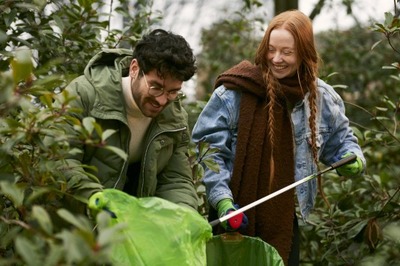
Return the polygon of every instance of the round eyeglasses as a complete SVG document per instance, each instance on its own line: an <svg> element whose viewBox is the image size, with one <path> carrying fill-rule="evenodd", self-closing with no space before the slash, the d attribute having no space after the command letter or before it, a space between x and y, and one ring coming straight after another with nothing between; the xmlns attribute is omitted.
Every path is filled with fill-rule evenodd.
<svg viewBox="0 0 400 266"><path fill-rule="evenodd" d="M171 101L175 100L178 96L182 94L183 93L179 90L178 90L164 91L166 90L162 87L154 86L149 86L145 73L142 70L142 74L144 78L146 85L148 88L148 92L151 96L156 97L158 97L166 93L167 97L168 100Z"/></svg>

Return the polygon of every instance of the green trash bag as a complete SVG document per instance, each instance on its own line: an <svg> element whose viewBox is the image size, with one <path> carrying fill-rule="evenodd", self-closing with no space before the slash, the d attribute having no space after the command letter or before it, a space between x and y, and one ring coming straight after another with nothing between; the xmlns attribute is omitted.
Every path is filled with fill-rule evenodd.
<svg viewBox="0 0 400 266"><path fill-rule="evenodd" d="M208 222L196 211L156 197L137 198L115 189L106 189L101 192L96 193L90 197L88 205L90 209L97 210L106 210L115 218L111 220L113 224L122 223L126 225L123 230L124 237L122 242L118 242L112 249L112 253L111 257L113 265L131 266L129 265L139 266L143 265L150 266L163 265L161 266L206 265L206 242L212 238L212 229Z"/></svg>
<svg viewBox="0 0 400 266"><path fill-rule="evenodd" d="M284 266L284 262L276 249L267 243L256 237L245 236L238 233L227 233L215 236L207 242L206 248L207 258L207 266L246 266L251 265L280 266Z"/></svg>

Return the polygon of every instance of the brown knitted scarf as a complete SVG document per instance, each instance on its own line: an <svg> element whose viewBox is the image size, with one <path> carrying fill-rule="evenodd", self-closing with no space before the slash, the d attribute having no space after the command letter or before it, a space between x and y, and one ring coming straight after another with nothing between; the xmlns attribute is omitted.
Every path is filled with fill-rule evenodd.
<svg viewBox="0 0 400 266"><path fill-rule="evenodd" d="M243 61L222 74L217 78L215 88L223 84L227 89L240 90L242 94L238 127L238 139L232 177L230 187L234 196L234 201L243 207L261 198L294 182L294 150L290 114L286 106L286 101L294 103L302 98L302 94L297 82L297 86L281 84L281 89L278 93L278 101L275 105L274 116L275 147L273 155L274 159L274 174L271 191L269 188L271 160L271 145L269 139L269 133L272 129L267 126L268 116L266 86L263 80L261 69L247 61ZM294 190L290 190L272 199L246 211L249 222L248 228L240 232L245 235L257 236L277 249L283 259L287 263L292 241L294 213L295 215Z"/></svg>

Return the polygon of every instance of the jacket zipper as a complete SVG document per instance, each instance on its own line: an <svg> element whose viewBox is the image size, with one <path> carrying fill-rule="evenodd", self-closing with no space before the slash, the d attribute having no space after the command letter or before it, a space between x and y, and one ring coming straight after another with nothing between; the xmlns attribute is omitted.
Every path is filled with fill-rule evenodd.
<svg viewBox="0 0 400 266"><path fill-rule="evenodd" d="M127 148L125 151L128 156L128 157L124 162L123 167L121 169L120 173L116 182L115 183L113 188L115 189L120 181L124 172L124 170L126 166L129 156L129 148ZM126 146L126 147L129 147L130 139L132 137L130 133L130 136L127 141Z"/></svg>

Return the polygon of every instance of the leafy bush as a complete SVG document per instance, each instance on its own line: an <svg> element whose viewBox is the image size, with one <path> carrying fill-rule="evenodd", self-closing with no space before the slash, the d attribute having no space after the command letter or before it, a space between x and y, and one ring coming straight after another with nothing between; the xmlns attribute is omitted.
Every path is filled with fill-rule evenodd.
<svg viewBox="0 0 400 266"><path fill-rule="evenodd" d="M77 211L75 206L81 205L79 197L73 193L73 189L80 189L79 184L75 184L66 180L63 174L64 170L69 167L64 160L67 154L75 152L69 148L69 141L90 141L95 123L90 121L81 125L68 116L68 103L71 99L66 93L54 94L44 89L54 82L50 78L36 82L31 79L31 73L25 71L31 61L31 55L25 51L17 51L11 62L13 71L1 74L2 78L1 90L7 97L2 98L0 124L0 171L1 175L0 186L0 252L2 259L0 264L11 265L40 265L44 262L48 265L62 264L66 265L79 264L100 264L107 261L108 245L112 242L112 238L103 236L104 232L99 229L93 232L94 225L84 215L71 214ZM65 128L68 123L72 123L81 128L78 138L67 134ZM105 224L107 217L100 216L97 222ZM45 137L53 137L53 141L47 143L43 141ZM98 183L93 181L92 187L99 187ZM58 102L60 107L54 106L53 101Z"/></svg>
<svg viewBox="0 0 400 266"><path fill-rule="evenodd" d="M6 1L0 3L0 154L0 265L110 265L109 255L110 247L118 238L120 227L109 227L109 216L101 213L96 217L92 217L84 212L86 199L75 192L101 187L97 179L91 175L92 181L84 185L73 179L66 179L65 171L73 167L65 159L67 155L79 152L70 148L69 142L79 142L107 149L107 138L112 132L102 130L93 119L87 118L80 122L67 115L72 112L80 112L69 107L69 102L73 99L63 89L74 77L81 74L88 60L101 48L111 48L135 43L136 39L149 25L149 14L146 10L146 1L139 1L136 5L136 14L132 16L127 12L129 1L120 1L121 6L114 11L123 15L127 21L134 21L122 30L111 30L109 17L104 18L101 9L104 5L102 1L71 1L67 4L62 1ZM66 129L67 124L72 124L77 134L70 135ZM122 156L122 151L115 151Z"/></svg>
<svg viewBox="0 0 400 266"><path fill-rule="evenodd" d="M324 176L324 190L332 207L327 207L321 198L317 198L317 205L308 223L301 225L301 257L304 265L396 265L400 258L398 251L400 247L400 185L399 181L400 167L398 166L400 147L398 126L399 118L398 114L399 108L398 90L400 79L400 68L398 62L392 63L390 67L381 68L381 64L389 62L399 52L372 35L360 29L342 34L326 33L324 37L328 40L323 46L322 57L328 58L328 71L341 70L341 75L335 75L336 82L349 88L349 92L339 92L352 101L346 102L347 114L356 121L354 129L367 160L367 169L364 176L352 179L340 177L333 173ZM376 23L372 30L382 33L389 43L397 43L400 29L400 21L387 12L385 24ZM371 47L380 52L370 53ZM375 84L372 90L368 84ZM365 41L371 39L375 42ZM365 96L354 97L361 94ZM359 102L359 105L352 102Z"/></svg>

